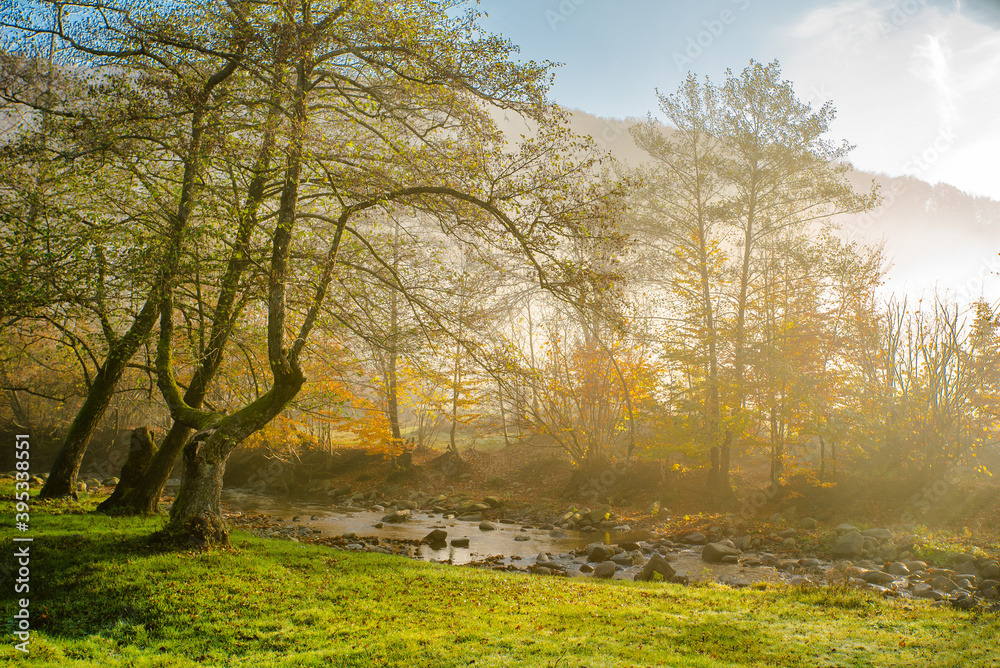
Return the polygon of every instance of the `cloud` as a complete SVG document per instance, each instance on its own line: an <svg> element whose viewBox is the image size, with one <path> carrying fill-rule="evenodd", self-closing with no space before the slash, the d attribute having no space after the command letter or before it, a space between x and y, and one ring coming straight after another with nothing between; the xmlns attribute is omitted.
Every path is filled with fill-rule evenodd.
<svg viewBox="0 0 1000 668"><path fill-rule="evenodd" d="M934 91L942 126L948 132L954 132L959 117L954 80L955 76L951 69L951 65L954 55L947 42L947 35L939 33L924 35L924 42L916 46L914 59L912 64L914 73L929 83Z"/></svg>
<svg viewBox="0 0 1000 668"><path fill-rule="evenodd" d="M995 173L997 128L996 109L1000 108L1000 26L976 19L980 15L965 10L964 3L930 4L929 0L843 0L812 10L783 30L784 72L804 92L819 89L828 91L839 111L834 131L859 146L851 158L861 168L896 174L908 172L928 181L941 181L1000 200L1000 181L982 176Z"/></svg>

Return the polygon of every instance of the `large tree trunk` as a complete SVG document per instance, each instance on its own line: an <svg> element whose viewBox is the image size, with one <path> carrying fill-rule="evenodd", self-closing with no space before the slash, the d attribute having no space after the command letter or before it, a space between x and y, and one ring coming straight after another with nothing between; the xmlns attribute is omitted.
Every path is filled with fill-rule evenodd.
<svg viewBox="0 0 1000 668"><path fill-rule="evenodd" d="M180 540L186 540L189 546L203 548L229 545L228 528L221 514L221 493L226 463L233 448L210 447L201 437L205 434L198 434L184 446L182 482L181 489L171 509L167 533Z"/></svg>
<svg viewBox="0 0 1000 668"><path fill-rule="evenodd" d="M161 445L141 472L137 477L126 477L123 470L121 478L112 495L97 507L97 512L130 515L151 515L159 512L159 503L162 492L179 454L192 430L186 426L175 421L166 435Z"/></svg>
<svg viewBox="0 0 1000 668"><path fill-rule="evenodd" d="M244 408L222 419L215 428L197 433L184 445L181 486L170 512L170 520L161 534L171 543L189 547L209 548L228 545L228 528L221 514L220 503L224 472L229 456L244 439L264 427L285 408L298 393L306 378L297 369L288 374L281 374L271 390Z"/></svg>
<svg viewBox="0 0 1000 668"><path fill-rule="evenodd" d="M185 403L192 408L200 408L210 385L222 362L224 352L241 310L237 302L240 280L246 270L250 239L257 225L257 212L263 199L272 152L280 117L277 111L271 111L254 170L255 175L248 188L245 209L241 217L226 271L220 283L221 289L214 311L215 315L208 346L204 352L184 398ZM170 474L187 439L193 430L185 424L175 420L144 474L134 481L121 480L113 495L99 507L98 511L132 515L147 515L159 512L159 501Z"/></svg>
<svg viewBox="0 0 1000 668"><path fill-rule="evenodd" d="M173 216L166 242L166 253L144 306L125 335L110 343L108 356L89 389L87 397L71 426L48 479L40 494L40 498L54 498L71 494L91 435L102 417L129 362L151 331L158 317L162 300L179 264L184 233L194 206L197 182L204 157L202 141L205 129L205 105L213 88L230 76L238 66L238 59L233 59L206 81L198 104L192 114L191 133L178 200L177 211Z"/></svg>
<svg viewBox="0 0 1000 668"><path fill-rule="evenodd" d="M71 495L74 491L81 464L93 433L103 416L115 392L117 385L129 362L138 350L142 342L150 333L155 322L159 304L155 296L150 296L128 333L113 345L105 362L91 384L85 400L68 431L46 482L39 494L39 498L50 499Z"/></svg>
<svg viewBox="0 0 1000 668"><path fill-rule="evenodd" d="M114 394L121 372L115 369L109 359L90 387L84 403L70 426L45 484L39 494L40 499L50 499L71 495L75 489L80 468L92 435L103 416Z"/></svg>
<svg viewBox="0 0 1000 668"><path fill-rule="evenodd" d="M210 428L195 434L184 447L181 487L170 512L170 519L162 534L172 543L206 548L229 545L228 529L220 511L220 500L226 463L233 450L249 436L263 428L283 410L299 392L305 380L298 360L322 304L336 265L336 255L349 214L344 214L335 234L317 293L294 343L287 349L285 345L286 301L289 256L295 220L302 167L307 93L312 75L311 62L307 57L300 64L294 113L292 140L287 154L284 180L272 242L271 269L268 278L268 307L267 338L269 363L274 381L271 389L250 404L212 423ZM169 350L172 327L164 327L172 315L165 311L161 326L161 337L157 360L158 373L164 382L159 383L176 419L178 411L177 390L170 382L172 373Z"/></svg>
<svg viewBox="0 0 1000 668"><path fill-rule="evenodd" d="M111 496L98 506L97 512L113 512L117 499L139 481L146 472L157 450L151 431L144 426L133 430L131 435L129 452L126 461L121 470L119 482Z"/></svg>

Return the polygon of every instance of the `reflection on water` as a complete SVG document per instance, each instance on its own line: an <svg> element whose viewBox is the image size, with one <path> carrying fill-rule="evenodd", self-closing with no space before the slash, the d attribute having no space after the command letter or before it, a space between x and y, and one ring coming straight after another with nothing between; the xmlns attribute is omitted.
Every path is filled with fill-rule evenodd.
<svg viewBox="0 0 1000 668"><path fill-rule="evenodd" d="M517 524L502 524L495 522L497 529L490 531L479 530L479 522L460 521L456 519L446 520L441 516L418 510L411 511L411 518L402 524L383 523L381 528L374 527L387 512L345 512L332 506L291 499L274 498L240 490L224 490L223 503L232 510L268 514L287 523L294 517L300 517L293 525L319 529L324 536L339 536L353 531L360 537L372 536L392 540L420 540L436 527L448 531L448 541L458 538L469 538L471 547L433 550L426 545L421 545L420 556L426 560L440 561L451 559L453 564L461 564L491 556L520 557L521 563L532 563L539 552L554 554L566 553L594 542L615 543L630 540L636 541L648 538L650 534L641 532L594 532L564 531L565 538L551 537L548 531L537 529L523 529ZM529 541L516 541L515 535L528 536Z"/></svg>
<svg viewBox="0 0 1000 668"><path fill-rule="evenodd" d="M540 552L553 556L564 555L592 543L616 544L628 541L637 542L651 538L648 532L633 531L583 532L573 530L561 531L564 537L550 535L550 531L495 522L498 529L483 531L476 522L445 520L442 516L419 510L411 511L411 518L402 524L382 523L382 527L375 527L386 513L369 511L347 512L326 504L301 500L266 496L240 489L225 489L222 497L224 505L231 511L267 514L289 526L317 529L322 536L335 537L354 532L359 538L374 537L390 540L421 540L433 529L445 529L449 540L469 538L470 548L447 546L436 550L425 544L418 547L413 556L429 561L446 562L458 565L493 557L502 557L502 563L513 564L523 567L533 564ZM700 558L700 548L680 550L669 555L673 566L681 576L685 574L693 580L717 579L748 582L761 581L781 581L781 576L773 568L765 567L750 568L738 565L704 563Z"/></svg>

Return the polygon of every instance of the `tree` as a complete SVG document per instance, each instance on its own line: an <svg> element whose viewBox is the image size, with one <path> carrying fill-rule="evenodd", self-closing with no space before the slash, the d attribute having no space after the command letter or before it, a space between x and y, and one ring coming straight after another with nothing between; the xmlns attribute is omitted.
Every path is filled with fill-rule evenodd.
<svg viewBox="0 0 1000 668"><path fill-rule="evenodd" d="M713 135L712 120L717 114L716 90L709 83L702 84L690 74L675 95L659 95L661 111L671 125L670 135L666 135L662 126L651 118L646 124L633 127L632 132L636 142L652 159L652 167L640 173L645 184L636 207L641 241L650 266L661 267L663 257L669 260L667 273L640 270L636 279L665 287L669 294L667 298L679 316L670 325L675 344L667 346L667 355L685 367L684 375L694 380L692 390L699 397L694 401L704 423L693 436L709 452L720 447L723 422L721 401L720 350L723 339L718 316L723 284L723 270L726 259L720 207L727 183L722 177L723 149L720 139Z"/></svg>
<svg viewBox="0 0 1000 668"><path fill-rule="evenodd" d="M245 50L238 37L228 44L233 50L223 50L201 31L220 17L197 15L186 7L154 8L138 4L111 3L80 7L42 1L5 6L0 22L5 27L8 47L33 56L42 37L60 64L77 68L90 80L91 92L102 91L109 104L94 109L81 105L78 97L47 99L39 104L10 97L7 101L37 107L47 119L59 119L82 140L74 146L58 147L63 155L112 165L120 182L143 192L144 197L126 196L121 203L142 202L143 208L125 211L121 217L162 234L162 244L144 244L150 273L141 309L121 325L125 331L119 334L107 317L100 318L108 349L88 389L87 396L68 432L40 496L50 498L71 494L91 434L102 417L126 368L157 322L161 301L179 266L183 241L196 201L202 171L218 132L216 106L227 91L223 84L236 70ZM51 120L42 127L48 133Z"/></svg>
<svg viewBox="0 0 1000 668"><path fill-rule="evenodd" d="M337 258L346 239L378 253L352 223L366 216L384 216L394 207L434 215L444 234L478 248L528 261L542 287L570 297L575 287L592 277L593 270L559 255L562 238L586 238L600 231L590 222L609 217L608 187L592 181L593 158L574 159L582 147L565 132L560 115L543 104L545 66L511 64L509 43L478 31L475 14L454 17L444 12L450 3L414 1L395 3L358 2L341 5L303 2L273 17L261 8L262 19L251 28L267 36L273 30L289 39L287 64L259 59L270 68L288 67L288 87L281 89L282 108L290 120L283 137L285 160L267 249L268 267L265 307L271 387L257 399L223 416L201 411L185 403L177 385L172 363L174 307L169 289L162 302L157 358L158 383L174 418L197 431L184 447L182 483L166 530L169 535L207 545L227 542L227 530L219 512L219 497L226 461L234 448L281 413L305 383L301 360L340 266ZM536 135L515 151L505 150L481 101L529 114L540 126ZM318 258L300 244L313 244L318 237L328 240L327 251ZM313 291L300 301L295 286L305 284ZM294 339L288 339L293 318L299 320Z"/></svg>
<svg viewBox="0 0 1000 668"><path fill-rule="evenodd" d="M876 186L866 195L857 194L844 177L851 167L844 159L853 147L845 142L838 146L824 138L836 113L829 100L816 112L796 98L791 82L781 80L777 60L766 66L752 61L738 77L727 71L727 79L719 92L721 104L715 132L722 137L727 155L723 174L734 190L725 203L727 224L731 226L739 239L741 261L735 273L739 291L734 297L735 312L733 361L734 411L741 412L746 408L747 314L751 283L756 272L753 262L755 253L775 235L791 230L800 230L838 214L863 212L874 207L878 201ZM721 490L729 490L729 451L734 432L729 431L722 445L718 479Z"/></svg>
<svg viewBox="0 0 1000 668"><path fill-rule="evenodd" d="M877 201L876 191L859 196L846 180L848 144L835 145L824 138L835 113L830 102L815 111L797 99L790 82L782 80L777 62L765 66L753 61L739 76L728 70L724 84L700 83L690 76L675 96L661 96L661 106L669 122L676 128L669 137L659 137L655 124L648 123L636 132L637 143L651 154L656 166L640 205L649 238L670 254L675 273L667 280L682 313L680 321L690 336L681 336L679 358L692 367L705 369L692 376L702 398L706 441L712 452L711 491L721 499L731 496L729 471L731 446L753 428L749 366L753 352L753 324L748 321L750 306L767 297L768 286L762 284L765 268L784 261L774 253L796 247L778 240L800 239L836 214L869 210ZM723 323L730 345L720 346Z"/></svg>

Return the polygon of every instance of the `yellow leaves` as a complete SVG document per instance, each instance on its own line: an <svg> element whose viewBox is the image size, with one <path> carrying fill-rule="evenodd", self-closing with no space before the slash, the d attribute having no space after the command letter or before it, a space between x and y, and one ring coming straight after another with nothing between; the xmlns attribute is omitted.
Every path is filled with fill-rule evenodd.
<svg viewBox="0 0 1000 668"><path fill-rule="evenodd" d="M358 446L371 452L391 452L398 448L399 444L394 442L388 418L384 411L370 405L355 408L360 412L360 416L346 423L346 429L358 438Z"/></svg>

